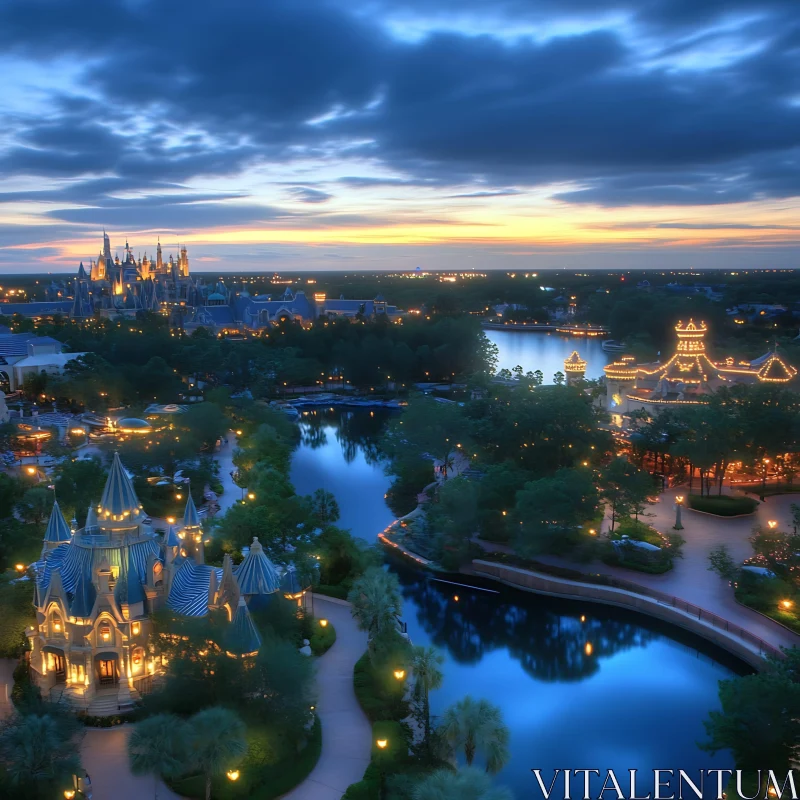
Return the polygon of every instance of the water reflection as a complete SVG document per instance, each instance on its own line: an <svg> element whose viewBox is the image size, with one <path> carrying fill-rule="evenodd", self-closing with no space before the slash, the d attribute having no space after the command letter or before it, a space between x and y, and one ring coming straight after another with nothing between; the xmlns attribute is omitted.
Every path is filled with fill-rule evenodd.
<svg viewBox="0 0 800 800"><path fill-rule="evenodd" d="M696 743L706 738L702 723L710 710L718 708L717 682L743 669L739 662L686 632L624 610L507 590L494 594L432 580L430 576L401 565L391 565L402 585L405 618L413 644L437 646L445 656L443 687L430 696L434 716L469 693L500 706L511 731L511 759L497 780L511 787L517 799L540 797L530 769L585 768L650 771L656 767L690 770L733 767L733 760L727 752L711 756L699 750ZM335 495L342 511L340 524L370 542L393 518L383 499L389 484L374 444L387 415L385 411L326 411L302 418L303 440L293 457L291 476L298 492L305 495L323 487Z"/></svg>

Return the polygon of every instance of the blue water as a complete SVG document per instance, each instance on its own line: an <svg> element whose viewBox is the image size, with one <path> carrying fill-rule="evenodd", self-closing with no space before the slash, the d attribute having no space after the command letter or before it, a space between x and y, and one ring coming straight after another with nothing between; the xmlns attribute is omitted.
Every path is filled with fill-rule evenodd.
<svg viewBox="0 0 800 800"><path fill-rule="evenodd" d="M717 682L746 669L738 662L694 636L632 612L508 590L495 594L447 584L399 564L389 566L401 580L404 598L403 616L414 644L435 645L445 656L443 688L431 694L432 711L435 715L466 694L486 698L500 707L511 732L511 759L496 780L511 787L517 799L542 797L530 769L541 768L546 776L555 768L615 769L624 778L628 769L672 768L690 770L734 767L729 753L719 753L713 757L697 748L704 735L703 722L710 710L718 708ZM336 495L342 514L340 524L370 542L394 518L382 498L390 482L375 452L374 442L386 418L360 410L354 414L325 411L303 422L304 441L293 456L291 478L301 495L322 487Z"/></svg>

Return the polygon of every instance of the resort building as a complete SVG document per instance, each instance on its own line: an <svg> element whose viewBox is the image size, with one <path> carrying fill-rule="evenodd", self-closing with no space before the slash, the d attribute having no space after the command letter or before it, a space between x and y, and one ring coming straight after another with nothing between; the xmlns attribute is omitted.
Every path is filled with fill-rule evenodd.
<svg viewBox="0 0 800 800"><path fill-rule="evenodd" d="M94 715L108 715L128 707L164 673L153 649L151 613L166 607L181 615L199 617L223 609L230 623L224 649L232 656L249 656L258 650L260 641L248 609L265 603L278 592L296 599L298 582L295 569L277 567L267 558L256 538L238 567L227 554L221 568L205 564L203 533L197 510L189 492L182 523L177 527L170 525L163 536L154 530L116 453L99 503L90 507L84 528L68 525L56 501L46 528L41 559L34 565L36 625L29 629L30 665L35 682L53 699L65 701ZM300 603L307 587L299 590Z"/></svg>
<svg viewBox="0 0 800 800"><path fill-rule="evenodd" d="M682 321L676 325L677 343L674 354L664 362L637 364L632 356L623 356L604 368L606 387L605 404L614 425L619 428L628 428L631 413L642 410L653 416L665 408L703 402L705 396L722 386L757 382L788 383L797 377L797 369L785 361L774 349L754 361L737 361L730 357L718 362L713 361L706 352L707 325L703 322L696 323L691 319L685 325Z"/></svg>
<svg viewBox="0 0 800 800"><path fill-rule="evenodd" d="M80 352L72 353L65 353L61 342L50 337L41 337L31 334L1 333L0 338L0 390L6 393L14 391L23 385L26 376L39 373L56 374L61 373L66 363L85 354Z"/></svg>

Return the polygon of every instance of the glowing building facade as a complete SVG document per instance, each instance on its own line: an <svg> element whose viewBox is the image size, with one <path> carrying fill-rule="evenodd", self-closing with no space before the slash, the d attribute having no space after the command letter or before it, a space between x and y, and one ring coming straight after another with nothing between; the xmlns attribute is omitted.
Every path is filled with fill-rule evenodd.
<svg viewBox="0 0 800 800"><path fill-rule="evenodd" d="M674 354L666 361L638 365L632 356L624 356L604 368L606 387L605 403L614 425L621 428L627 427L629 414L642 409L652 416L667 407L704 402L704 396L724 385L761 382L788 383L797 377L797 370L773 350L752 361L737 361L731 357L719 362L712 361L706 350L707 325L703 322L696 323L690 319L687 323L679 322L675 327L677 342Z"/></svg>

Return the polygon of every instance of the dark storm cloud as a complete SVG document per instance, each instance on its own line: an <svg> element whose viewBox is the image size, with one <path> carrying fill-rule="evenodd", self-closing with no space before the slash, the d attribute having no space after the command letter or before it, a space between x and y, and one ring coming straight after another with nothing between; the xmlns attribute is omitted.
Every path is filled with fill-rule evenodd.
<svg viewBox="0 0 800 800"><path fill-rule="evenodd" d="M565 202L623 206L641 203L708 204L800 195L795 147L800 140L800 3L778 0L546 0L542 2L455 0L343 3L303 0L264 3L114 2L107 0L9 0L0 7L0 46L6 52L43 61L68 56L85 65L82 81L87 97L55 96L53 114L44 119L13 119L7 129L15 143L0 156L0 175L115 177L143 190L159 181L179 184L198 177L238 174L257 162L279 163L310 155L331 159L351 157L357 146L398 178L349 177L338 181L352 187L481 186L465 195L491 197L507 188L566 181L580 187L558 195ZM390 17L439 19L456 12L506 23L508 38L437 31L411 42L390 37L385 21ZM717 42L720 24L739 46L716 66L692 68L648 64L639 36L651 54L702 53ZM551 22L565 19L594 21L581 32L538 41L513 35L515 21ZM299 187L302 202L323 202L326 191ZM627 15L630 31L601 22L609 14ZM184 205L170 207L182 225Z"/></svg>

